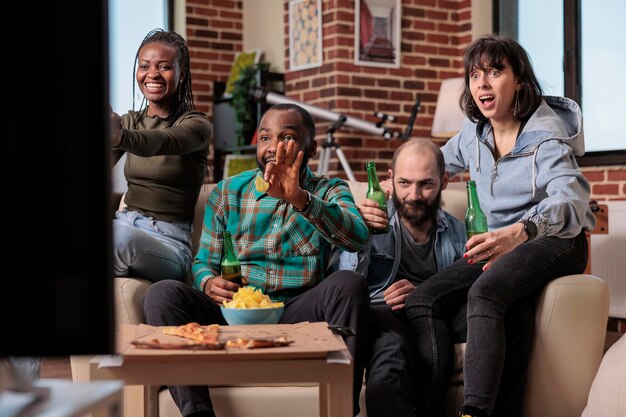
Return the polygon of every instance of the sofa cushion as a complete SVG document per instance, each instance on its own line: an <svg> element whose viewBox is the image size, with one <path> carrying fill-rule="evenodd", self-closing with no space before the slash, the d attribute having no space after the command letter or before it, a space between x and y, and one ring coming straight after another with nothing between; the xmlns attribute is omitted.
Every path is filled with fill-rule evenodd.
<svg viewBox="0 0 626 417"><path fill-rule="evenodd" d="M587 404L583 412L582 417L621 417L626 415L626 335L623 335L620 339L611 346L604 356L597 373L593 381L588 398Z"/></svg>
<svg viewBox="0 0 626 417"><path fill-rule="evenodd" d="M136 324L145 322L143 307L143 302L145 293L152 282L145 279L138 278L116 277L114 280L114 294L116 318L116 323L118 327L123 324Z"/></svg>

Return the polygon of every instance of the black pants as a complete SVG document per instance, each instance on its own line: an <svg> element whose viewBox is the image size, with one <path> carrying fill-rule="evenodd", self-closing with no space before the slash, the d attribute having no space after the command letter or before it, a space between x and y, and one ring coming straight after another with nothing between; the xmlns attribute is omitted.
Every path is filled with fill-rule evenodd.
<svg viewBox="0 0 626 417"><path fill-rule="evenodd" d="M366 363L366 405L368 417L415 417L415 369L415 349L410 338L405 310L392 311L390 307L383 304L371 305L369 318L370 324L368 346L368 359Z"/></svg>
<svg viewBox="0 0 626 417"><path fill-rule="evenodd" d="M464 407L471 407L484 415L496 417L520 415L522 390L526 375L525 369L533 335L532 305L546 284L555 278L584 271L587 261L587 245L585 235L583 231L576 238L543 237L520 245L497 260L488 271L482 272L482 265L470 265L462 259L445 268L421 284L408 296L406 306L410 332L418 351L422 366L417 372L425 377L430 376L431 381L423 379L420 390L431 390L434 401L440 402L445 392L446 375L438 370L445 365L450 347L447 324L451 313L463 302L467 302L467 341L464 365ZM510 380L505 380L507 372L518 376ZM507 356L518 356L523 362L510 360ZM504 399L515 400L516 404L505 405Z"/></svg>
<svg viewBox="0 0 626 417"><path fill-rule="evenodd" d="M304 321L317 322L325 321L332 325L350 326L356 332L356 336L345 336L344 340L354 360L354 382L353 393L354 415L359 413L358 401L362 383L365 353L364 344L367 336L369 303L367 287L361 275L351 271L339 271L330 275L316 286L297 296L285 301L285 308L280 323L290 324ZM151 285L146 294L144 302L144 309L147 323L156 326L185 324L191 322L197 322L203 325L214 324L226 325L218 306L206 295L181 282L172 280L164 280ZM200 411L214 411L208 389L204 386L169 386L170 392L183 416Z"/></svg>

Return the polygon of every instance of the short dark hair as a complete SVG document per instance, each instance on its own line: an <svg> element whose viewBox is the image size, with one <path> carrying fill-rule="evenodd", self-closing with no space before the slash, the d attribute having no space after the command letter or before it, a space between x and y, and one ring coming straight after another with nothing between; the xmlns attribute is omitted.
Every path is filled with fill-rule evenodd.
<svg viewBox="0 0 626 417"><path fill-rule="evenodd" d="M312 143L315 139L316 133L316 129L314 121L312 117L309 112L300 106L296 104L292 103L281 103L273 105L269 110L273 110L284 111L294 110L300 113L307 135L307 143Z"/></svg>
<svg viewBox="0 0 626 417"><path fill-rule="evenodd" d="M485 117L473 100L469 86L469 76L474 69L478 68L484 71L488 66L500 70L504 69L503 60L506 58L511 66L513 73L522 85L518 93L515 117L521 121L527 120L534 112L540 104L543 96L543 91L535 75L528 53L518 42L510 38L494 34L490 34L477 39L468 45L463 55L465 74L465 86L459 102L461 107L468 118L474 122L484 121Z"/></svg>

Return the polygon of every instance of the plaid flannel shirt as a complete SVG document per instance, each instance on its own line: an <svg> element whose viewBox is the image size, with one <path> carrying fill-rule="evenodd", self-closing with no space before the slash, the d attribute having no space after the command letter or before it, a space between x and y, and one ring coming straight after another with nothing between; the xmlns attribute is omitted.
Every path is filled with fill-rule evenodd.
<svg viewBox="0 0 626 417"><path fill-rule="evenodd" d="M242 267L242 274L252 286L259 288L274 300L284 300L299 294L323 281L333 244L351 253L361 250L368 241L368 229L357 208L347 183L343 179L317 177L307 168L302 187L312 195L310 205L302 212L295 211L289 203L257 191L254 182L258 170L247 171L219 182L207 200L199 249L192 266L195 287L198 288L204 276L219 276L222 253L222 233L226 230L230 231L238 258Z"/></svg>

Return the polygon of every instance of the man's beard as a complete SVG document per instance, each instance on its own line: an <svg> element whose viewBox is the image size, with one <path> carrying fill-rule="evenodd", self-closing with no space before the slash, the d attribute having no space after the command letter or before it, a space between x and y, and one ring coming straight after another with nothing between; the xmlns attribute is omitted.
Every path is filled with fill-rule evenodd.
<svg viewBox="0 0 626 417"><path fill-rule="evenodd" d="M436 221L438 211L442 205L442 192L440 189L434 201L430 204L420 200L414 201L409 201L401 202L397 196L395 190L392 191L392 197L394 204L401 218L405 219L410 223L419 226L428 221Z"/></svg>

